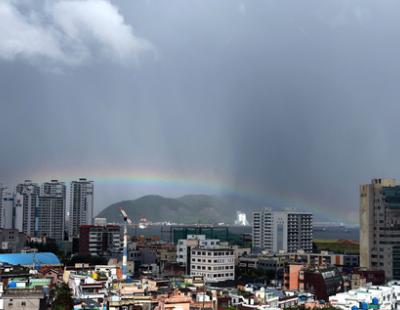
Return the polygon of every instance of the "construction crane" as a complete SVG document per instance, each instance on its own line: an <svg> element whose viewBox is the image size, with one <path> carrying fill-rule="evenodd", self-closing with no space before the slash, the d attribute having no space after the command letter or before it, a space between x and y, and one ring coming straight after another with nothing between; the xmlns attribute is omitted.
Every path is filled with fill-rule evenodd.
<svg viewBox="0 0 400 310"><path fill-rule="evenodd" d="M127 279L127 268L128 246L128 225L136 227L135 228L135 236L136 234L136 230L138 226L140 229L144 229L148 226L148 222L146 218L142 217L139 222L138 224L134 224L132 220L130 219L125 210L121 208L120 211L123 217L124 221L124 226L123 247L123 252L122 265L123 279Z"/></svg>
<svg viewBox="0 0 400 310"><path fill-rule="evenodd" d="M130 219L124 209L121 208L120 211L123 217L124 221L124 227L123 246L123 250L122 267L123 279L125 280L127 277L127 266L128 246L128 230L127 226L133 224L132 220Z"/></svg>

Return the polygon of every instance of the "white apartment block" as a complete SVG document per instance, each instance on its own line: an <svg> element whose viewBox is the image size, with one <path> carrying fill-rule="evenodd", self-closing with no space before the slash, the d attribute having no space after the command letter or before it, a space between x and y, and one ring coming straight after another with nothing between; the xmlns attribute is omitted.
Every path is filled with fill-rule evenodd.
<svg viewBox="0 0 400 310"><path fill-rule="evenodd" d="M39 220L38 215L39 201L40 187L36 184L29 180L25 180L25 182L21 184L17 185L16 190L23 198L22 203L22 232L29 236L36 236L38 228Z"/></svg>
<svg viewBox="0 0 400 310"><path fill-rule="evenodd" d="M84 178L82 178L77 181L72 181L70 188L70 201L69 224L69 234L70 238L79 236L79 227L82 225L91 225L93 222L94 194L94 183Z"/></svg>
<svg viewBox="0 0 400 310"><path fill-rule="evenodd" d="M63 240L64 238L65 225L66 207L66 187L64 182L60 182L57 180L53 180L49 182L43 183L40 194L38 215L39 219L38 236L45 236L57 240Z"/></svg>
<svg viewBox="0 0 400 310"><path fill-rule="evenodd" d="M188 257L190 257L190 248L215 248L219 247L220 243L220 239L206 239L206 235L187 235L187 238L178 240L177 247L177 262L184 265L188 265Z"/></svg>
<svg viewBox="0 0 400 310"><path fill-rule="evenodd" d="M190 276L203 276L206 282L218 282L230 280L235 280L235 257L233 249L215 248L191 248L190 263Z"/></svg>
<svg viewBox="0 0 400 310"><path fill-rule="evenodd" d="M294 253L300 250L307 252L311 252L312 250L313 231L312 220L313 216L311 213L295 211L296 210L274 211L270 209L264 209L263 211L253 212L253 225L252 229L253 243L253 248L256 248L269 251L275 253L281 251Z"/></svg>

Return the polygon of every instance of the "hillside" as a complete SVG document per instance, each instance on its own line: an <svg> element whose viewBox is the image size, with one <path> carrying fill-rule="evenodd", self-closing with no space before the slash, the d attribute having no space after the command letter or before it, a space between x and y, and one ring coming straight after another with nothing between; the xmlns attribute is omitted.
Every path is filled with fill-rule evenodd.
<svg viewBox="0 0 400 310"><path fill-rule="evenodd" d="M154 222L163 221L167 221L181 223L217 223L222 222L229 223L233 223L235 219L237 210L246 210L249 218L251 210L257 209L255 205L242 205L239 203L234 203L230 200L219 197L207 195L188 195L178 198L168 198L156 195L148 195L134 200L122 201L111 205L99 213L97 217L107 218L108 222L122 222L122 218L118 209L123 208L135 222L141 217L145 217L150 221Z"/></svg>

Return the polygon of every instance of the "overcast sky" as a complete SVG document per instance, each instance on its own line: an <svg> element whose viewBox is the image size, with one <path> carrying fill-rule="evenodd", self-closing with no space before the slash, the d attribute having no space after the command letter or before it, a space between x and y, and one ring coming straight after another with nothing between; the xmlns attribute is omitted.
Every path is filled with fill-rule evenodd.
<svg viewBox="0 0 400 310"><path fill-rule="evenodd" d="M256 197L280 206L310 208L349 222L358 222L358 186L374 177L400 177L400 99L400 2L396 0L378 1L373 0L297 1L275 0L256 1L192 0L145 1L67 0L54 1L2 0L0 4L0 182L11 186L27 178L39 181L46 177L62 179L88 177L96 180L96 209L100 210L110 203L149 193L175 195L208 191L206 187L185 187L183 183L153 182L102 182L105 172L131 175L136 171L150 171L154 174L175 175L182 179L201 179L201 183L219 184L209 188L210 194L227 191Z"/></svg>

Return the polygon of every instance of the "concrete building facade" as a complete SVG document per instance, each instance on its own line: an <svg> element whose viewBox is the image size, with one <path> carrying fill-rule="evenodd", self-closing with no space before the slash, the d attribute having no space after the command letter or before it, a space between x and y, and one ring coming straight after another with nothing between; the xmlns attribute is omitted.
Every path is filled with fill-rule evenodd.
<svg viewBox="0 0 400 310"><path fill-rule="evenodd" d="M2 211L3 207L2 209L3 201L3 194L7 188L1 183L0 184L0 228L1 226L3 221L2 218L2 213L3 213Z"/></svg>
<svg viewBox="0 0 400 310"><path fill-rule="evenodd" d="M89 255L104 256L109 257L113 254L119 254L121 251L121 227L118 225L80 225L79 252L80 255Z"/></svg>
<svg viewBox="0 0 400 310"><path fill-rule="evenodd" d="M0 219L0 228L9 229L16 228L22 231L23 203L23 196L20 194L9 190L4 187L1 194Z"/></svg>
<svg viewBox="0 0 400 310"><path fill-rule="evenodd" d="M39 202L40 187L36 184L29 180L25 180L25 182L17 185L16 190L23 198L22 203L22 232L29 236L35 236L38 230L39 218L38 216Z"/></svg>
<svg viewBox="0 0 400 310"><path fill-rule="evenodd" d="M20 252L25 246L26 241L26 237L25 234L15 229L0 228L0 238L1 250L5 252L8 252L13 253Z"/></svg>
<svg viewBox="0 0 400 310"><path fill-rule="evenodd" d="M69 238L77 237L79 234L79 227L82 225L91 225L93 222L94 194L94 182L81 177L78 181L72 181L70 187L70 201L69 224Z"/></svg>
<svg viewBox="0 0 400 310"><path fill-rule="evenodd" d="M384 270L387 279L400 279L400 186L396 184L395 179L386 179L378 178L372 180L370 184L365 184L360 186L360 267L375 270Z"/></svg>
<svg viewBox="0 0 400 310"><path fill-rule="evenodd" d="M187 235L187 238L178 240L176 250L176 261L183 265L189 265L190 253L191 248L215 248L219 247L220 241L219 239L207 239L205 235Z"/></svg>
<svg viewBox="0 0 400 310"><path fill-rule="evenodd" d="M282 250L286 252L296 252L300 250L307 252L312 252L312 240L313 228L312 223L313 215L309 213L292 210L281 211L277 212L270 209L264 209L263 211L253 212L253 227L252 231L253 241L253 248L256 248L269 251L274 253Z"/></svg>
<svg viewBox="0 0 400 310"><path fill-rule="evenodd" d="M39 206L38 215L39 219L38 236L45 236L57 240L64 240L65 223L66 209L66 187L64 182L60 182L57 180L53 180L49 182L43 183L39 200Z"/></svg>
<svg viewBox="0 0 400 310"><path fill-rule="evenodd" d="M233 249L215 248L195 248L191 250L190 276L203 276L206 282L218 282L230 280L235 280L235 257Z"/></svg>

